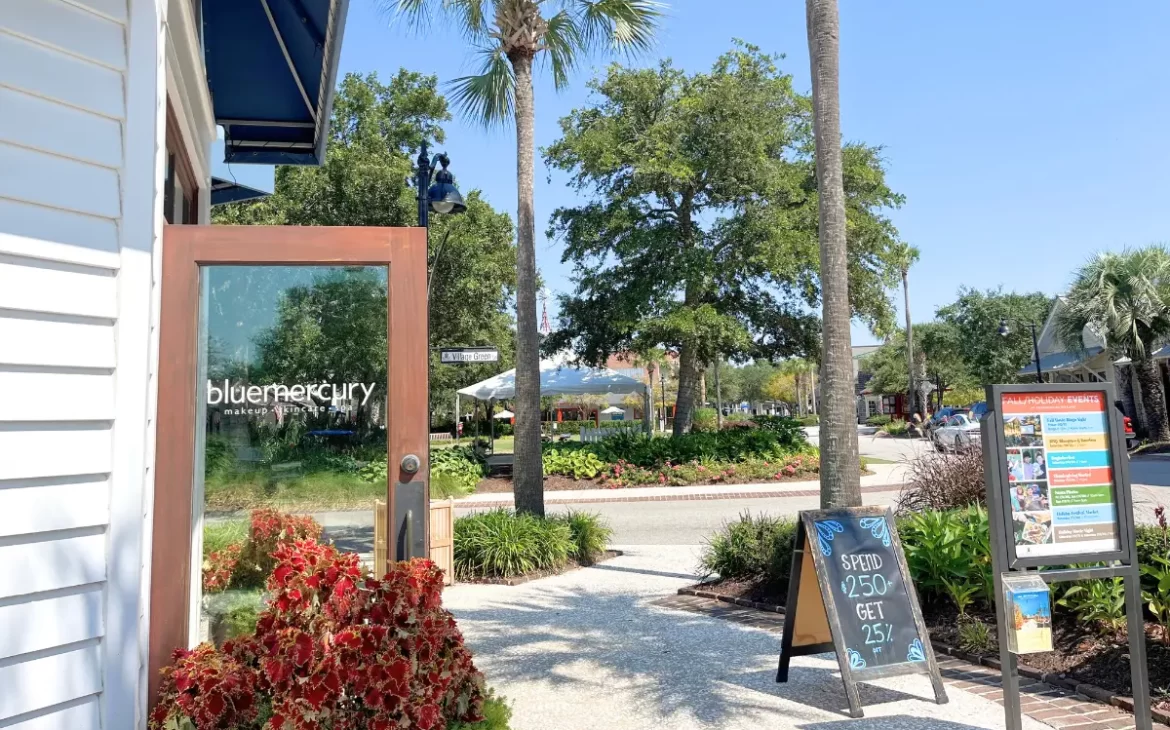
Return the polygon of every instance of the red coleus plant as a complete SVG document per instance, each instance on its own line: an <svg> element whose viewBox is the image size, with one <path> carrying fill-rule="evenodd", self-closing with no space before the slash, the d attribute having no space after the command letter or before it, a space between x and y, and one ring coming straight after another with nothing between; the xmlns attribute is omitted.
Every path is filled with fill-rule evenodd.
<svg viewBox="0 0 1170 730"><path fill-rule="evenodd" d="M163 670L158 703L151 714L149 725L153 728L181 727L181 720L187 718L200 730L216 729L233 730L250 727L258 719L256 689L258 677L254 669L241 663L231 656L217 651L211 644L202 644L193 650L176 650L173 656L174 663Z"/></svg>
<svg viewBox="0 0 1170 730"><path fill-rule="evenodd" d="M374 578L360 564L358 556L309 539L281 544L272 554L277 564L266 584L272 596L253 636L225 644L222 655L253 673L257 692L272 713L264 726L269 730L399 730L442 730L452 721L476 722L482 719L483 677L475 667L452 615L441 607L442 572L427 559L397 564L381 579ZM201 724L186 711L198 730L221 726ZM173 707L162 716L173 716Z"/></svg>
<svg viewBox="0 0 1170 730"><path fill-rule="evenodd" d="M322 526L309 515L291 515L271 509L258 509L251 512L249 533L247 541L210 554L205 561L203 576L203 588L205 592L212 593L226 590L230 587L246 588L261 587L277 562L273 555L280 545L298 540L319 540L323 532Z"/></svg>

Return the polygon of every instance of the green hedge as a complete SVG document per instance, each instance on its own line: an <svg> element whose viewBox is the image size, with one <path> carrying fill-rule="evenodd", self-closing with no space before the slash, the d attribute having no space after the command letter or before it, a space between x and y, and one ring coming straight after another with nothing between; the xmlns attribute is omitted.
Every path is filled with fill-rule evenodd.
<svg viewBox="0 0 1170 730"><path fill-rule="evenodd" d="M867 426L881 427L889 424L893 420L890 415L882 414L875 414L875 415L868 417L865 422Z"/></svg>
<svg viewBox="0 0 1170 730"><path fill-rule="evenodd" d="M465 578L508 578L541 571L559 570L565 567L571 558L583 564L593 563L603 555L613 533L600 516L577 512L541 518L504 509L498 509L459 517L454 524L454 559L456 575Z"/></svg>
<svg viewBox="0 0 1170 730"><path fill-rule="evenodd" d="M542 429L544 433L552 433L558 435L578 435L582 429L598 428L598 424L591 420L579 420L575 421L563 421L559 422L549 421L542 422ZM600 428L641 428L642 420L603 421L600 422Z"/></svg>
<svg viewBox="0 0 1170 730"><path fill-rule="evenodd" d="M665 465L707 461L736 463L755 458L778 460L809 448L805 435L797 420L776 418L758 422L754 428L738 427L710 433L693 433L665 438L648 437L641 434L619 434L599 442L584 444L571 442L546 444L545 451L566 452L576 450L592 453L603 463L616 464L623 461L640 467L651 468Z"/></svg>
<svg viewBox="0 0 1170 730"><path fill-rule="evenodd" d="M981 507L973 506L959 510L914 512L898 519L898 527L911 576L923 602L950 605L963 614L973 607L991 610L993 593L993 576L987 511ZM790 570L792 541L797 523L790 519L744 514L738 521L730 523L709 539L699 561L705 576L762 584L770 596L784 599ZM1116 633L1126 625L1121 579L1083 581L1052 586L1056 608L1073 614L1082 622L1107 633ZM1170 527L1142 525L1137 528L1137 551L1142 570L1143 601L1154 619L1170 629Z"/></svg>

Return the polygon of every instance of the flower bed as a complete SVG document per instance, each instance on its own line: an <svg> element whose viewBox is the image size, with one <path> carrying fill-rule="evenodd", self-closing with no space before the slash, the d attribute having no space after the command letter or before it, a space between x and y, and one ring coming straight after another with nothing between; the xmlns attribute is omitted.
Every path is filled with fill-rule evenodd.
<svg viewBox="0 0 1170 730"><path fill-rule="evenodd" d="M998 655L992 598L993 582L986 511L978 505L956 510L915 512L899 519L899 532L931 636L973 655ZM1122 693L1131 692L1122 582L1115 578L1052 585L1054 651L1027 655L1023 661L1035 668ZM695 587L717 594L782 607L786 604L792 544L796 523L793 519L746 515L710 538L701 558L701 571L707 580ZM1143 575L1142 584L1150 683L1156 706L1170 711L1170 531L1165 509L1157 508L1157 526L1139 526L1137 544Z"/></svg>
<svg viewBox="0 0 1170 730"><path fill-rule="evenodd" d="M221 650L209 644L175 651L173 664L164 670L159 697L149 719L152 730L175 728L251 730L294 730L329 727L429 730L484 721L485 686L451 614L441 608L442 573L427 559L398 564L379 580L362 567L357 556L307 538L279 544L272 555L276 565L265 583L270 595L254 633L226 643Z"/></svg>

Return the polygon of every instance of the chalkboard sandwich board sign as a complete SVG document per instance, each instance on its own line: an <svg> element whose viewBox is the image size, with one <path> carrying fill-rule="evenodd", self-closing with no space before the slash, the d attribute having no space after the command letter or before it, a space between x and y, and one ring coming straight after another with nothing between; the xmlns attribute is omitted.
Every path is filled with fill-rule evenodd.
<svg viewBox="0 0 1170 730"><path fill-rule="evenodd" d="M937 703L948 702L906 563L891 510L880 506L834 510L801 512L801 529L797 529L777 682L786 682L791 657L830 652L836 652L852 717L862 717L857 682L904 674L920 673L930 675Z"/></svg>

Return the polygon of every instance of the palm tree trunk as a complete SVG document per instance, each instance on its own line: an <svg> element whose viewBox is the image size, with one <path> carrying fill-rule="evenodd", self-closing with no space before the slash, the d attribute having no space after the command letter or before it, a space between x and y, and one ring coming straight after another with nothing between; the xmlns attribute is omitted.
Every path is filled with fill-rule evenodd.
<svg viewBox="0 0 1170 730"><path fill-rule="evenodd" d="M518 186L517 253L516 372L515 384L514 477L515 504L517 511L544 516L543 478L540 433L540 398L539 349L536 296L534 196L534 95L532 81L532 57L517 53L511 60L516 80L515 115L517 142L517 180Z"/></svg>
<svg viewBox="0 0 1170 730"><path fill-rule="evenodd" d="M1140 388L1150 438L1155 441L1162 442L1170 441L1170 421L1168 417L1166 403L1159 365L1155 360L1149 358L1135 363L1135 368Z"/></svg>
<svg viewBox="0 0 1170 730"><path fill-rule="evenodd" d="M848 287L848 271L839 102L839 22L837 0L806 0L807 25L813 93L815 147L819 205L820 274L823 302L823 366L820 431L821 453L821 504L823 508L861 506L860 477L850 336L851 310Z"/></svg>
<svg viewBox="0 0 1170 730"><path fill-rule="evenodd" d="M688 432L691 424L695 400L701 374L693 347L684 344L680 349L679 356L679 383L673 427L673 435L681 435Z"/></svg>
<svg viewBox="0 0 1170 730"><path fill-rule="evenodd" d="M907 422L911 419L912 415L917 412L916 403L916 396L913 341L908 288L908 269L903 268L901 272L904 294L904 302L908 365L908 385Z"/></svg>

